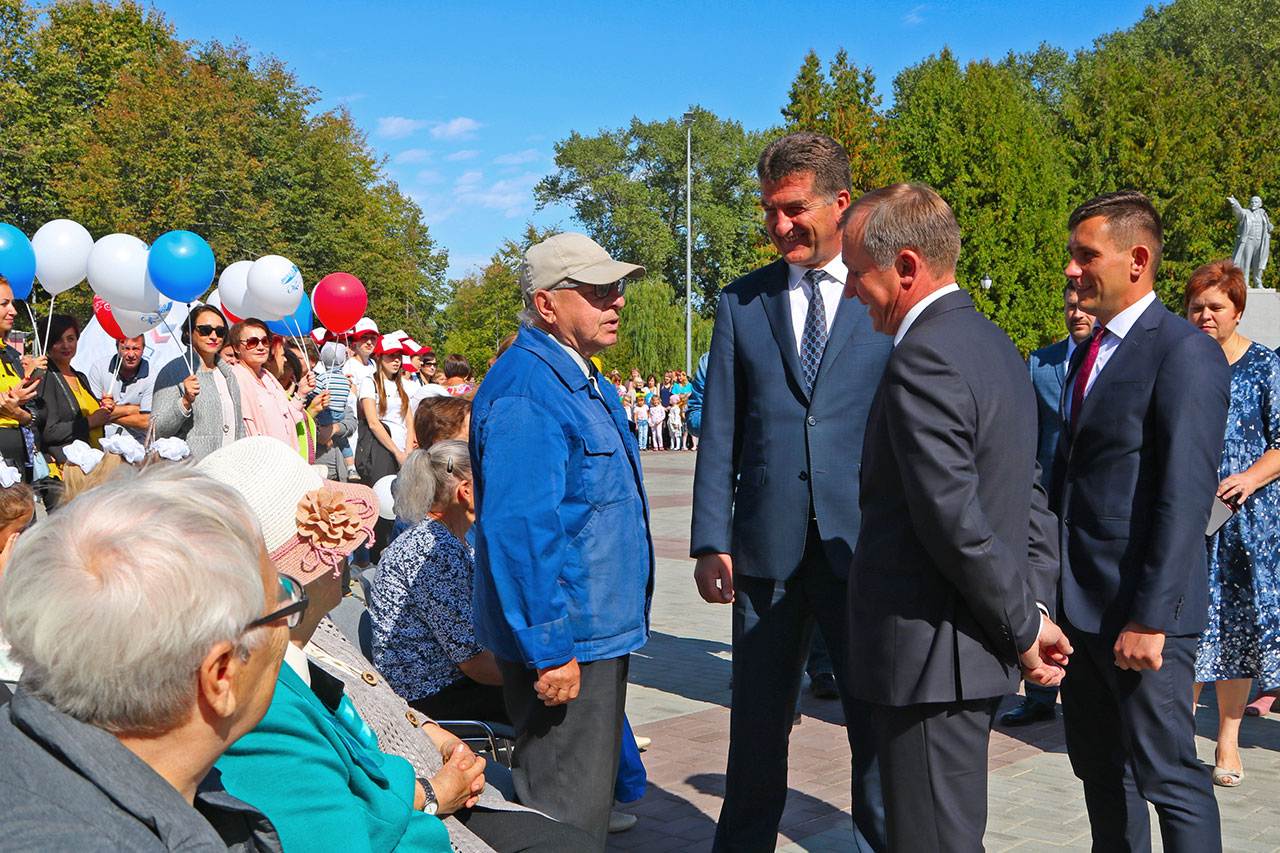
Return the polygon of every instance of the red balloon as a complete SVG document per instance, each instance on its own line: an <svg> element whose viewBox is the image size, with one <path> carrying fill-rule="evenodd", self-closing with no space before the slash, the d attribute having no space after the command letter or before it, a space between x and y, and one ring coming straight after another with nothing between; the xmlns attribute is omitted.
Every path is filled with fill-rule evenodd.
<svg viewBox="0 0 1280 853"><path fill-rule="evenodd" d="M93 312L103 330L117 341L125 340L127 336L123 332L111 312L110 304L95 295L92 302Z"/></svg>
<svg viewBox="0 0 1280 853"><path fill-rule="evenodd" d="M312 294L312 306L315 315L328 330L335 334L340 334L350 329L364 315L368 300L366 289L359 279L347 273L337 272L326 276L317 283Z"/></svg>

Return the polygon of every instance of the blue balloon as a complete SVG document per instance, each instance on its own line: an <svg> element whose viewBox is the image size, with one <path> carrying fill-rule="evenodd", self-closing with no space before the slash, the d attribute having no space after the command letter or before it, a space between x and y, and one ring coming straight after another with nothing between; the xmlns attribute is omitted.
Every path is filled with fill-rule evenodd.
<svg viewBox="0 0 1280 853"><path fill-rule="evenodd" d="M158 291L170 299L185 303L193 302L208 289L214 277L216 265L213 251L203 238L191 231L177 230L160 235L150 248L147 265L147 272Z"/></svg>
<svg viewBox="0 0 1280 853"><path fill-rule="evenodd" d="M284 336L301 337L308 334L313 327L313 314L310 299L304 290L297 309L290 315L278 320L265 321L268 328L273 334Z"/></svg>
<svg viewBox="0 0 1280 853"><path fill-rule="evenodd" d="M36 258L31 242L21 230L7 223L0 223L0 275L8 281L16 299L25 300L30 296L35 276Z"/></svg>

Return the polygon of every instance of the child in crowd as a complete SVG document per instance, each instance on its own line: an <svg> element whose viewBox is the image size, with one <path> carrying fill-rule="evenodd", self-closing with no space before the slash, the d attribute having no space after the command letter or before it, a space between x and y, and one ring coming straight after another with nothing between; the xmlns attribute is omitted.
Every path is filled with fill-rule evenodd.
<svg viewBox="0 0 1280 853"><path fill-rule="evenodd" d="M329 393L329 405L315 415L317 446L328 445L336 424L340 423L350 403L351 384L342 369L348 357L348 350L342 343L328 342L320 350L320 368L317 372L315 393ZM349 471L353 466L354 453L347 438L342 438L337 443Z"/></svg>
<svg viewBox="0 0 1280 853"><path fill-rule="evenodd" d="M666 416L666 410L662 403L659 395L655 393L649 395L648 404L648 416L650 428L650 434L654 449L660 451L665 449L663 428Z"/></svg>
<svg viewBox="0 0 1280 853"><path fill-rule="evenodd" d="M670 405L667 410L667 424L671 437L671 450L684 450L683 433L683 396L673 394Z"/></svg>
<svg viewBox="0 0 1280 853"><path fill-rule="evenodd" d="M638 431L637 438L639 450L643 451L648 449L650 428L649 413L649 407L643 394L637 394L633 412Z"/></svg>

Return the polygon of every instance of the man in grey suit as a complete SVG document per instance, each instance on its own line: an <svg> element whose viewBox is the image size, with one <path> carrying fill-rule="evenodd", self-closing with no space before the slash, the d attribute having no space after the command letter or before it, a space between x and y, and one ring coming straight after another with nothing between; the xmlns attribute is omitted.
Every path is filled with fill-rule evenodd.
<svg viewBox="0 0 1280 853"><path fill-rule="evenodd" d="M881 777L890 851L981 850L986 821L987 753L990 729L1000 698L1017 688L1019 673L1042 685L1060 683L1070 646L1045 611L1054 603L1057 577L1056 525L1037 477L1035 399L1026 367L1009 338L981 314L954 281L961 234L949 206L930 187L901 183L865 194L845 215L844 253L849 290L868 306L875 329L893 337L894 347L871 409L862 451L861 486L862 525L849 577L848 684L863 710Z"/></svg>
<svg viewBox="0 0 1280 853"><path fill-rule="evenodd" d="M773 851L787 790L787 748L803 668L815 622L832 655L839 689L845 697L846 575L860 524L857 502L858 460L867 413L889 351L888 341L873 332L865 307L844 295L839 218L851 201L849 157L833 139L813 133L796 133L772 143L760 156L758 168L766 227L782 258L731 283L720 295L707 370L695 482L691 544L698 590L707 602L733 604L733 693L725 796L713 848L718 851ZM859 804L853 816L859 846L880 849L883 819L878 806L878 773L866 760L870 750L856 740L867 731L855 723L845 702Z"/></svg>
<svg viewBox="0 0 1280 853"><path fill-rule="evenodd" d="M1047 492L1049 488L1053 462L1061 429L1060 405L1068 363L1077 346L1089 340L1095 318L1079 307L1079 296L1069 281L1063 291L1065 321L1068 334L1066 338L1031 352L1028 365L1037 400L1039 432L1037 456L1041 472L1041 484ZM1018 706L1002 715L1000 723L1011 728L1054 718L1058 689L1027 682L1024 686L1025 698Z"/></svg>

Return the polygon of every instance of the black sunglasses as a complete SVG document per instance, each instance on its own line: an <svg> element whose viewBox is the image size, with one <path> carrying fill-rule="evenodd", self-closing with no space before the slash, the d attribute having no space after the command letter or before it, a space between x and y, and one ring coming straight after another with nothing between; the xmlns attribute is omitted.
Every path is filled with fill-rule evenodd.
<svg viewBox="0 0 1280 853"><path fill-rule="evenodd" d="M280 575L278 579L281 589L281 595L277 602L286 602L283 606L262 617L251 622L245 628L246 632L287 617L287 627L291 629L298 625L309 603L309 599L302 585L296 581L284 575Z"/></svg>
<svg viewBox="0 0 1280 853"><path fill-rule="evenodd" d="M194 326L196 333L202 336L206 336L215 335L220 338L225 338L227 331L225 326L217 326L210 324L199 324Z"/></svg>

